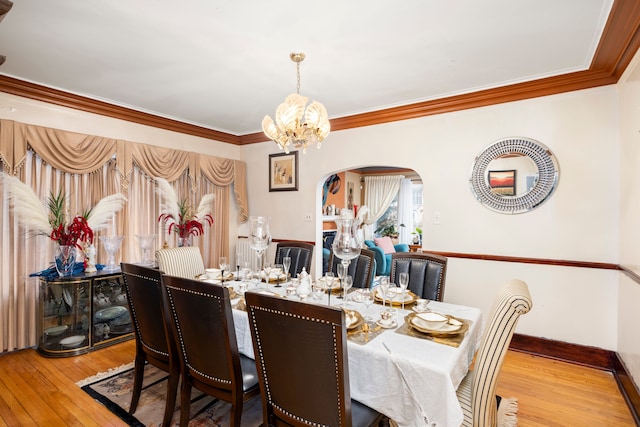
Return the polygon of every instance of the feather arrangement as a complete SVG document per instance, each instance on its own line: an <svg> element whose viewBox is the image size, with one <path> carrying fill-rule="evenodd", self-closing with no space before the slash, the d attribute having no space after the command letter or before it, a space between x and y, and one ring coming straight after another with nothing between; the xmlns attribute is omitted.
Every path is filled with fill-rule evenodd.
<svg viewBox="0 0 640 427"><path fill-rule="evenodd" d="M8 195L12 210L19 224L33 234L49 236L52 230L52 226L49 221L49 213L46 208L32 188L15 177L2 173L2 181L4 190Z"/></svg>
<svg viewBox="0 0 640 427"><path fill-rule="evenodd" d="M156 178L156 193L161 197L163 201L161 204L161 214L166 217L165 223L170 225L176 222L180 214L179 202L177 194L175 190L165 178Z"/></svg>
<svg viewBox="0 0 640 427"><path fill-rule="evenodd" d="M100 200L96 206L87 210L81 215L70 218L65 206L65 196L60 192L56 195L50 194L46 203L42 202L32 188L15 177L2 173L2 179L3 187L8 195L13 213L21 226L26 229L28 233L38 235L45 235L62 245L75 245L80 247L78 242L92 243L95 231L105 228L109 220L113 218L113 214L122 208L127 199L120 193L108 196Z"/></svg>
<svg viewBox="0 0 640 427"><path fill-rule="evenodd" d="M92 208L86 211L82 216L86 219L89 226L94 232L107 228L111 222L114 214L122 209L127 200L127 198L121 193L117 193L103 198Z"/></svg>
<svg viewBox="0 0 640 427"><path fill-rule="evenodd" d="M210 193L203 196L195 213L186 200L179 200L176 192L166 179L162 178L156 178L156 193L162 197L161 212L158 221L169 225L168 232L176 232L180 238L184 239L192 235L196 236L204 234L204 222L211 226L214 220L211 214L211 207L214 200L214 194Z"/></svg>

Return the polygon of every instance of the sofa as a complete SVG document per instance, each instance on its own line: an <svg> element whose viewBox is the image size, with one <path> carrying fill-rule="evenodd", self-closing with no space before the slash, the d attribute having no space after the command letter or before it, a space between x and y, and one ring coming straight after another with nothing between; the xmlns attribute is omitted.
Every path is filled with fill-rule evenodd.
<svg viewBox="0 0 640 427"><path fill-rule="evenodd" d="M374 256L376 263L376 269L375 276L387 276L390 274L391 264L391 259L392 253L385 253L385 250L377 245L374 240L365 240L364 242L367 247L374 252ZM409 245L405 244L397 244L392 246L396 252L409 252Z"/></svg>

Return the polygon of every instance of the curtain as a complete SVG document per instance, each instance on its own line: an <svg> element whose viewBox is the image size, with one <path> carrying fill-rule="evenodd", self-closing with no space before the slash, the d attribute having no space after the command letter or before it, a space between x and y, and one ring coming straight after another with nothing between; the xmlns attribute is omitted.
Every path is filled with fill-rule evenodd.
<svg viewBox="0 0 640 427"><path fill-rule="evenodd" d="M246 222L248 215L246 181L246 166L244 162L102 137L81 134L0 119L0 162L4 173L17 176L21 181L31 186L44 204L51 192L56 195L60 188L67 197L67 211L73 216L95 205L103 197L119 192L123 193L128 200L123 209L115 215L113 225L97 234L116 234L126 236L115 261L137 262L143 257L136 236L142 234L156 234L156 249L166 241L169 246L175 246L175 236L168 236L163 225L158 223L160 200L155 191L154 177L164 177L174 186L180 199L186 199L196 207L204 194L215 193L213 227L205 226L205 235L194 238L194 244L200 247L206 265L217 265L219 256L228 256L229 238L228 222L229 206L232 190L238 207L239 222ZM11 214L7 195L0 185L2 208L0 215L0 256L4 260L0 275L0 352L34 346L37 342L35 327L37 319L38 281L28 275L48 268L53 261L55 245L47 236L29 237ZM98 250L98 263L106 263L106 254L97 236L94 244Z"/></svg>
<svg viewBox="0 0 640 427"><path fill-rule="evenodd" d="M413 227L413 208L412 185L412 181L409 179L402 179L400 182L400 187L398 195L398 217L399 243L412 244L412 238L411 234ZM400 224L404 224L404 227L400 227Z"/></svg>
<svg viewBox="0 0 640 427"><path fill-rule="evenodd" d="M2 327L0 341L3 351L32 346L36 343L35 329L37 320L37 300L39 284L38 279L30 278L28 274L48 268L53 261L55 244L49 237L27 235L10 214L7 195L2 193L3 207L1 215L2 237L0 244L0 255L4 261L0 281L0 316ZM73 217L88 208L89 201L101 199L104 195L113 193L114 186L115 162L108 162L92 173L74 174L57 170L32 151L28 149L22 162L18 178L30 186L43 201L52 193L57 194L60 190L66 197L66 209ZM103 250L101 259L107 259Z"/></svg>
<svg viewBox="0 0 640 427"><path fill-rule="evenodd" d="M382 176L365 176L365 204L370 210L363 227L365 239L369 240L373 239L374 232L373 227L375 223L386 211L396 195L400 187L400 181L405 177L401 175L384 175Z"/></svg>

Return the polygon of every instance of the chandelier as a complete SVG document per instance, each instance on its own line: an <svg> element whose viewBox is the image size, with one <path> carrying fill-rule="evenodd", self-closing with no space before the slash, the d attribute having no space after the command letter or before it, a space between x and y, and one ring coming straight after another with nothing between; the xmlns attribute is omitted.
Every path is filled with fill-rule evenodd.
<svg viewBox="0 0 640 427"><path fill-rule="evenodd" d="M316 143L319 149L322 142L330 132L330 124L326 109L321 103L314 101L305 109L308 98L300 95L300 64L305 58L305 53L290 53L290 59L296 63L297 73L297 91L288 96L283 103L278 106L275 116L276 123L267 114L262 121L262 129L267 137L277 143L279 147L289 154L290 145L297 149L301 148L305 154L307 147Z"/></svg>

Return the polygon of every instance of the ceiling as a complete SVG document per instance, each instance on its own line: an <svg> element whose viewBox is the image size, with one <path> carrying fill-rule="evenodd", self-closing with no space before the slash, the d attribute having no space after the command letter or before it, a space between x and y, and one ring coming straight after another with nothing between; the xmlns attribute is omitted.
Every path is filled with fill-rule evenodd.
<svg viewBox="0 0 640 427"><path fill-rule="evenodd" d="M266 114L273 116L276 108L296 87L296 69L288 53L301 50L307 57L301 65L301 94L325 104L334 129L348 127L341 119L428 106L439 102L506 87L523 87L529 82L546 81L593 71L607 19L615 14L623 21L616 26L616 36L609 36L617 56L605 61L617 67L630 44L634 47L640 12L634 0L540 0L533 2L506 0L405 0L391 4L388 0L349 1L327 0L320 2L274 0L268 1L194 0L179 2L163 0L126 2L93 0L14 0L13 7L0 24L0 55L6 56L6 62L0 66L0 90L90 111L92 99L109 115L114 115L112 105L126 107L118 111L144 113L140 117L158 117L189 125L205 134L207 129L233 143L264 140L259 123Z"/></svg>

